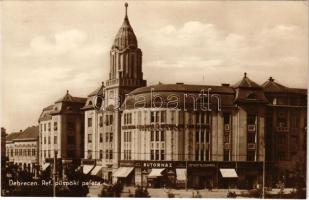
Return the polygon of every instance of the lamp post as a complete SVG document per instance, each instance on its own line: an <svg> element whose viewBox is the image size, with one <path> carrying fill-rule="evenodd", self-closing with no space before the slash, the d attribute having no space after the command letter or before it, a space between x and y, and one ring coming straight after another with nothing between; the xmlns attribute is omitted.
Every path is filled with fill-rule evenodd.
<svg viewBox="0 0 309 200"><path fill-rule="evenodd" d="M57 163L56 160L57 162L57 157L58 151L56 150L54 151L54 155L53 170L53 196L56 197L56 184L57 172L56 167Z"/></svg>

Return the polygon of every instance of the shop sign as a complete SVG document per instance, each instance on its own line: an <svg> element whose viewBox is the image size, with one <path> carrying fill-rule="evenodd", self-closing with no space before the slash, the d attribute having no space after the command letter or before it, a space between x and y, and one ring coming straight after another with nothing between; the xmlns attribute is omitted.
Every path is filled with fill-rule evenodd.
<svg viewBox="0 0 309 200"><path fill-rule="evenodd" d="M214 163L188 163L188 168L203 168L212 167L216 167L216 164Z"/></svg>
<svg viewBox="0 0 309 200"><path fill-rule="evenodd" d="M172 162L144 162L143 165L144 168L172 168Z"/></svg>

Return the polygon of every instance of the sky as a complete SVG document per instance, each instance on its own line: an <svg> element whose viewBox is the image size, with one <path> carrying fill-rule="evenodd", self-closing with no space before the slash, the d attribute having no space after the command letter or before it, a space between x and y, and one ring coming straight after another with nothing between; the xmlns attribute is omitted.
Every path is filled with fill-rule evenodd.
<svg viewBox="0 0 309 200"><path fill-rule="evenodd" d="M138 44L143 53L143 72L148 84L184 82L190 84L218 85L222 83L234 84L242 78L245 71L250 79L262 85L271 75L278 83L291 87L307 88L308 42L308 18L306 1L148 1L129 1L128 16L138 40ZM108 79L109 65L109 52L116 34L122 23L124 16L124 1L1 1L1 38L1 73L0 124L10 132L17 131L36 124L43 108L54 103L58 99L65 95L67 89L72 96L85 97Z"/></svg>

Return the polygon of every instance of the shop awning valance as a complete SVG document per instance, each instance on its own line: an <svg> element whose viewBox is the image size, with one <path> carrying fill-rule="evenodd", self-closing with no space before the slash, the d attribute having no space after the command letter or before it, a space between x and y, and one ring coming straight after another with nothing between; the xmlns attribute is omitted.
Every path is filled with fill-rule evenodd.
<svg viewBox="0 0 309 200"><path fill-rule="evenodd" d="M45 163L42 165L42 169L43 171L47 169L50 165L50 163Z"/></svg>
<svg viewBox="0 0 309 200"><path fill-rule="evenodd" d="M83 172L84 174L88 174L94 167L94 165L83 165Z"/></svg>
<svg viewBox="0 0 309 200"><path fill-rule="evenodd" d="M102 166L95 166L95 168L91 171L91 175L95 175L98 176L101 172Z"/></svg>
<svg viewBox="0 0 309 200"><path fill-rule="evenodd" d="M176 169L177 180L181 181L185 181L186 179L186 169Z"/></svg>
<svg viewBox="0 0 309 200"><path fill-rule="evenodd" d="M133 170L135 168L131 167L121 167L117 169L116 172L113 173L113 177L124 178L128 176Z"/></svg>
<svg viewBox="0 0 309 200"><path fill-rule="evenodd" d="M161 174L164 170L166 168L153 168L148 176L150 178L155 178L161 176L163 175Z"/></svg>
<svg viewBox="0 0 309 200"><path fill-rule="evenodd" d="M238 176L235 170L235 169L226 168L224 169L220 169L221 174L223 178L237 178Z"/></svg>

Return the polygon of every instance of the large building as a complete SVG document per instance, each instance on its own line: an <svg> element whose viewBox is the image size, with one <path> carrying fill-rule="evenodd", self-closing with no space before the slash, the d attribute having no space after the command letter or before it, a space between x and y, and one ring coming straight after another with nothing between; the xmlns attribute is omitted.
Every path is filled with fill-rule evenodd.
<svg viewBox="0 0 309 200"><path fill-rule="evenodd" d="M84 144L84 114L81 109L85 103L86 99L84 98L74 97L69 94L69 90L67 93L53 104L43 109L38 121L39 123L39 133L40 149L39 162L42 170L46 170L47 167L49 167L56 153L57 154L57 158L61 160L62 164L71 163L76 161L84 156L83 152Z"/></svg>
<svg viewBox="0 0 309 200"><path fill-rule="evenodd" d="M38 126L33 126L27 128L23 131L12 133L7 135L6 140L6 155L8 159L7 161L8 163L17 164L20 168L20 169L28 171L34 174L36 172L38 164L38 160L39 138L39 130Z"/></svg>
<svg viewBox="0 0 309 200"><path fill-rule="evenodd" d="M85 113L85 156L83 162L83 169L85 173L101 176L110 182L120 180L129 184L155 186L205 187L211 185L217 187L227 187L232 184L241 187L247 187L251 188L262 183L263 175L263 164L274 166L280 169L278 173L288 167L293 154L298 151L295 144L299 144L305 150L303 142L305 137L306 107L307 90L289 88L276 83L272 78L260 85L249 79L246 73L242 79L234 85L224 84L220 86L202 85L190 85L182 83L172 84L160 84L146 87L146 83L143 79L142 66L142 53L138 46L137 40L128 19L126 3L126 11L124 21L116 36L110 52L110 68L109 79L96 90L90 94L84 107ZM268 183L273 184L280 175L268 173L267 179L274 179ZM278 141L282 141L282 146L278 145ZM288 129L289 125L295 128Z"/></svg>

